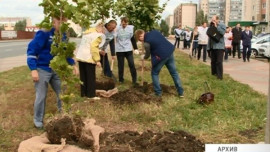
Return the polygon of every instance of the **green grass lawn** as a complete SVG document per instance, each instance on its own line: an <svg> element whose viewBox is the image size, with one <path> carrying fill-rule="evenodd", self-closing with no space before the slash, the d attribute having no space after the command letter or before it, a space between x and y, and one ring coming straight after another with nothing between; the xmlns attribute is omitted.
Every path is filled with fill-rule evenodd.
<svg viewBox="0 0 270 152"><path fill-rule="evenodd" d="M256 143L264 140L264 134L266 118L266 96L255 91L247 85L235 81L227 75L224 75L224 79L220 81L210 74L210 67L201 63L196 60L190 60L187 54L176 51L175 55L177 70L179 71L183 87L185 90L183 100L173 95L163 95L163 104L148 104L144 103L129 105L115 105L111 102L101 101L88 103L82 102L85 99L78 99L72 106L73 112L78 112L84 117L88 117L96 119L98 124L105 127L106 130L113 131L119 131L125 129L131 129L141 131L149 129L156 131L164 131L169 130L173 131L180 130L184 130L194 135L199 139L207 143ZM23 66L9 71L0 73L0 137L0 151L7 152L16 150L20 141L42 133L34 128L32 120L33 118L33 105L35 97L34 86L30 76L30 72L27 67ZM215 95L215 99L214 103L208 106L201 106L195 102L204 91L203 82L207 81ZM49 90L48 94L46 112L46 118L57 113L54 91ZM167 70L164 66L160 74L160 83L173 86L173 82ZM118 87L121 90L127 89L131 86L129 70L126 65L125 72L125 78L129 81ZM151 82L150 71L144 72L144 80ZM140 62L136 56L136 66L140 67ZM117 68L116 64L113 72L117 75ZM145 64L150 68L150 60ZM138 70L139 81L141 78L140 71ZM97 76L100 76L100 69L98 69Z"/></svg>

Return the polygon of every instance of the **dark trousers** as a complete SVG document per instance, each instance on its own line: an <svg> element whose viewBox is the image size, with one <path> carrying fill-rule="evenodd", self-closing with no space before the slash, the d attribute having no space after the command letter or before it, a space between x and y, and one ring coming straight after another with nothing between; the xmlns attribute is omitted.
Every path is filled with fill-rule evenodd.
<svg viewBox="0 0 270 152"><path fill-rule="evenodd" d="M100 59L102 59L100 61L102 66L104 75L108 77L112 77L112 71L111 71L109 62L107 53L103 56L104 55L100 55Z"/></svg>
<svg viewBox="0 0 270 152"><path fill-rule="evenodd" d="M199 42L195 41L193 42L192 51L192 56L196 56L197 53L198 43Z"/></svg>
<svg viewBox="0 0 270 152"><path fill-rule="evenodd" d="M180 42L180 38L176 38L174 46L175 46L175 49L177 44L177 48L179 48Z"/></svg>
<svg viewBox="0 0 270 152"><path fill-rule="evenodd" d="M191 41L190 40L186 40L186 48L190 48L190 43Z"/></svg>
<svg viewBox="0 0 270 152"><path fill-rule="evenodd" d="M199 43L198 50L198 54L197 59L200 60L201 55L201 51L203 48L203 61L206 61L206 53L207 45L200 45Z"/></svg>
<svg viewBox="0 0 270 152"><path fill-rule="evenodd" d="M96 64L94 64L83 62L79 62L80 80L84 83L82 84L81 85L81 97L85 97L84 96L91 98L96 96L96 92L95 94L96 88Z"/></svg>
<svg viewBox="0 0 270 152"><path fill-rule="evenodd" d="M185 50L187 47L187 42L185 38L183 43L185 43L183 45Z"/></svg>
<svg viewBox="0 0 270 152"><path fill-rule="evenodd" d="M132 78L132 82L135 83L136 83L137 79L137 73L135 67L133 55L133 52L131 51L127 51L129 52L117 52L117 54L118 68L119 82L124 82L124 77L123 79L124 73L124 61L125 61L124 59L126 58L128 62L129 67Z"/></svg>
<svg viewBox="0 0 270 152"><path fill-rule="evenodd" d="M225 53L224 60L228 60L228 55L230 54L231 50L231 48L225 48Z"/></svg>
<svg viewBox="0 0 270 152"><path fill-rule="evenodd" d="M213 49L209 50L211 51L211 71L212 75L216 75L218 79L223 79L223 60L224 50L218 49Z"/></svg>
<svg viewBox="0 0 270 152"><path fill-rule="evenodd" d="M241 58L240 45L240 43L234 43L232 44L233 46L233 57L235 57L236 51L237 49L238 54L238 58Z"/></svg>
<svg viewBox="0 0 270 152"><path fill-rule="evenodd" d="M243 60L245 63L246 59L249 61L251 53L251 45L243 45Z"/></svg>

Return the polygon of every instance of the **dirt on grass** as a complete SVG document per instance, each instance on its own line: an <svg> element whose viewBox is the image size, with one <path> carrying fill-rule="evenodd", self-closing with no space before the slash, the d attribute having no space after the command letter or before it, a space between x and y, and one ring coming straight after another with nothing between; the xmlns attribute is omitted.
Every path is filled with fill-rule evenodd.
<svg viewBox="0 0 270 152"><path fill-rule="evenodd" d="M121 104L125 104L144 103L162 103L162 98L154 95L153 85L152 83L150 84L145 83L144 85L138 85L123 91L120 91L116 94L109 98L113 101L113 103ZM161 83L162 92L163 90L163 95L177 95L176 90L174 86L169 86L162 84Z"/></svg>
<svg viewBox="0 0 270 152"><path fill-rule="evenodd" d="M100 144L100 151L105 152L161 152L180 152L178 151L185 152L203 152L205 148L204 147L204 143L197 139L192 135L186 132L182 131L172 132L156 133L149 130L148 131L141 133L134 131L126 131L118 133L110 133L106 132L101 135Z"/></svg>
<svg viewBox="0 0 270 152"><path fill-rule="evenodd" d="M53 144L61 144L61 138L65 138L67 143L71 143L78 142L80 139L82 133L82 129L84 126L84 124L81 118L80 117L76 117L62 116L64 117L59 117L55 118L47 123L45 126L46 132L48 133L48 137L49 141Z"/></svg>
<svg viewBox="0 0 270 152"><path fill-rule="evenodd" d="M104 76L102 76L96 80L96 89L99 90L105 90L107 91L115 88L115 82L113 78L111 78Z"/></svg>
<svg viewBox="0 0 270 152"><path fill-rule="evenodd" d="M251 139L257 136L259 132L259 131L263 129L262 127L258 127L257 129L250 129L242 131L239 132L240 135L249 138L247 139Z"/></svg>

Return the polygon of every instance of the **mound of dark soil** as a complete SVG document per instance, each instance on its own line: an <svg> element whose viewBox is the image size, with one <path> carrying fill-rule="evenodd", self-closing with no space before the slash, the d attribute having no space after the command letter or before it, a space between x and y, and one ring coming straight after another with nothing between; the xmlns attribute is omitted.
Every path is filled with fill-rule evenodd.
<svg viewBox="0 0 270 152"><path fill-rule="evenodd" d="M204 145L201 141L196 139L193 135L183 131L171 132L164 132L163 134L159 133L155 133L151 131L144 132L141 134L137 133L139 132L129 131L118 133L105 133L101 135L100 144L100 151L105 152L142 152L204 152Z"/></svg>
<svg viewBox="0 0 270 152"><path fill-rule="evenodd" d="M101 77L103 78L98 78L100 79L96 80L96 89L99 90L105 90L107 91L115 88L115 83L113 79L111 78L105 77Z"/></svg>
<svg viewBox="0 0 270 152"><path fill-rule="evenodd" d="M127 90L121 91L111 97L110 96L110 100L113 100L114 103L122 104L126 104L143 103L141 102L148 103L152 102L155 103L160 103L162 102L162 98L154 96L148 95L145 94L141 92L134 88L132 88Z"/></svg>
<svg viewBox="0 0 270 152"><path fill-rule="evenodd" d="M147 82L144 82L143 86L135 86L134 88L140 92L144 92L143 93L148 95L150 94L154 94L154 90L152 82L151 84L147 84ZM175 86L169 86L162 84L160 84L160 85L162 89L162 93L164 94L168 94L175 95L177 94Z"/></svg>
<svg viewBox="0 0 270 152"><path fill-rule="evenodd" d="M60 144L61 142L61 138L65 138L67 143L69 143L78 142L81 136L82 129L84 126L84 124L81 118L79 117L74 117L72 118L68 116L64 116L62 117L56 118L48 122L45 126L46 132L47 132L49 141L53 144Z"/></svg>

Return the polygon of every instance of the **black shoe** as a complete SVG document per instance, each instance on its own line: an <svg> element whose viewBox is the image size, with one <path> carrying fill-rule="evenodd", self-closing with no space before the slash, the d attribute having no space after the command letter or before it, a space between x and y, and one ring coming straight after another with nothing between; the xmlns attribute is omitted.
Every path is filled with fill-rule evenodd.
<svg viewBox="0 0 270 152"><path fill-rule="evenodd" d="M248 62L251 62L249 61L251 60L247 59Z"/></svg>
<svg viewBox="0 0 270 152"><path fill-rule="evenodd" d="M133 87L135 87L139 86L139 83L135 82L137 83L133 83Z"/></svg>
<svg viewBox="0 0 270 152"><path fill-rule="evenodd" d="M206 62L206 60L203 60L203 62Z"/></svg>
<svg viewBox="0 0 270 152"><path fill-rule="evenodd" d="M246 62L246 60L242 61L245 62Z"/></svg>

